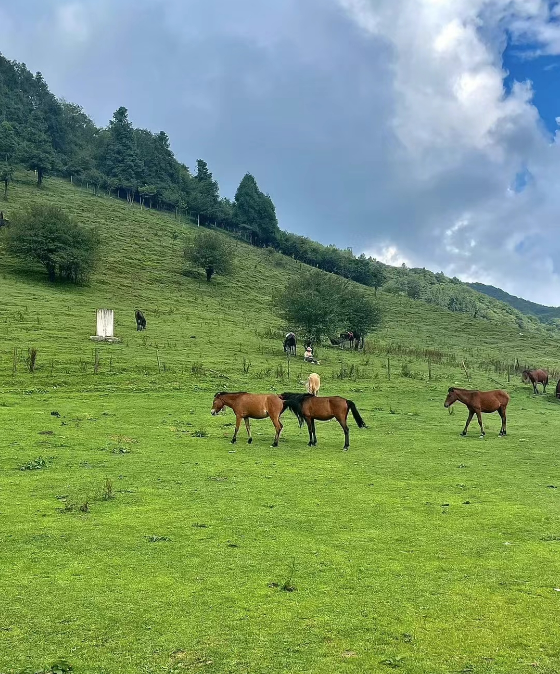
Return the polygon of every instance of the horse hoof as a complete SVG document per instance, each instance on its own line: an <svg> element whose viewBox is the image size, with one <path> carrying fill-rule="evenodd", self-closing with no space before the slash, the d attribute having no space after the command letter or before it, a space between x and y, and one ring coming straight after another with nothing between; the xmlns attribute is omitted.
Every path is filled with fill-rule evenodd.
<svg viewBox="0 0 560 674"><path fill-rule="evenodd" d="M235 438L231 440L231 444L235 444L236 443L236 439Z"/></svg>
<svg viewBox="0 0 560 674"><path fill-rule="evenodd" d="M247 444L251 444L253 440L252 438L249 438L247 442L249 443Z"/></svg>
<svg viewBox="0 0 560 674"><path fill-rule="evenodd" d="M342 451L348 451L349 448L348 447L344 447Z"/></svg>
<svg viewBox="0 0 560 674"><path fill-rule="evenodd" d="M465 436L468 434L465 432L461 432L461 433L460 435L464 437Z"/></svg>

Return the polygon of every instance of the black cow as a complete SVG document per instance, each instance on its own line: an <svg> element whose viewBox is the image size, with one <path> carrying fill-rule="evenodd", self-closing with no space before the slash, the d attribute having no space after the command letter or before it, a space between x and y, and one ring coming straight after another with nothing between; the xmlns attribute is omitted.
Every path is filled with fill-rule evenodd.
<svg viewBox="0 0 560 674"><path fill-rule="evenodd" d="M136 310L135 315L136 322L137 326L137 331L145 330L146 328L146 320L143 314L140 310Z"/></svg>

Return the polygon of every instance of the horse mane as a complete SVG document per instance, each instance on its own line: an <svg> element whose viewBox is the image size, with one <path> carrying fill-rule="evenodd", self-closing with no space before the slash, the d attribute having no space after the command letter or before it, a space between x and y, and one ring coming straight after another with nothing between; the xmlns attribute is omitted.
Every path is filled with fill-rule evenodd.
<svg viewBox="0 0 560 674"><path fill-rule="evenodd" d="M298 420L300 427L302 426L305 419L302 408L303 402L308 398L313 398L313 395L308 393L302 393L286 392L279 395L279 397L284 401L284 409L289 408L294 413Z"/></svg>
<svg viewBox="0 0 560 674"><path fill-rule="evenodd" d="M240 395L248 393L243 391L241 392L235 392L223 391L215 394L214 398L216 398L223 395Z"/></svg>
<svg viewBox="0 0 560 674"><path fill-rule="evenodd" d="M448 393L452 393L456 390L455 389L454 387L450 387L448 390Z"/></svg>

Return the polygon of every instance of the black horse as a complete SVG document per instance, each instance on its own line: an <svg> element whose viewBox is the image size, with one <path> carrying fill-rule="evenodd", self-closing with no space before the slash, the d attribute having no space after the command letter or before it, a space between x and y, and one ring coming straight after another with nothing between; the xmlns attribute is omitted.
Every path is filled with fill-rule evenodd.
<svg viewBox="0 0 560 674"><path fill-rule="evenodd" d="M0 213L0 228L8 225L8 221L4 218L4 214L1 210Z"/></svg>
<svg viewBox="0 0 560 674"><path fill-rule="evenodd" d="M135 315L136 322L137 326L137 331L145 330L146 328L146 320L143 314L140 310L136 310Z"/></svg>
<svg viewBox="0 0 560 674"><path fill-rule="evenodd" d="M289 354L297 355L297 342L295 334L292 332L286 333L285 339L283 345L284 351Z"/></svg>

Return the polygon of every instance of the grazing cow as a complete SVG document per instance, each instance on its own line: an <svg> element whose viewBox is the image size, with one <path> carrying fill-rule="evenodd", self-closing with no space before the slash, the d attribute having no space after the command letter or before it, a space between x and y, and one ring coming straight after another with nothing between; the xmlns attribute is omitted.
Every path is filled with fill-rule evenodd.
<svg viewBox="0 0 560 674"><path fill-rule="evenodd" d="M560 398L560 379L556 385L555 396L557 399Z"/></svg>
<svg viewBox="0 0 560 674"><path fill-rule="evenodd" d="M135 315L136 322L137 326L137 331L145 330L146 328L146 320L143 314L140 310L136 310Z"/></svg>
<svg viewBox="0 0 560 674"><path fill-rule="evenodd" d="M296 336L292 331L286 334L283 345L284 351L288 354L293 355L297 355L297 343Z"/></svg>
<svg viewBox="0 0 560 674"><path fill-rule="evenodd" d="M308 378L306 386L308 393L312 395L317 396L320 388L320 376L316 373L311 373Z"/></svg>
<svg viewBox="0 0 560 674"><path fill-rule="evenodd" d="M459 401L466 405L469 411L469 415L464 429L461 434L465 436L472 418L476 413L481 432L481 437L484 437L485 433L481 416L481 413L489 413L498 412L502 420L502 426L499 435L506 436L506 409L511 397L504 390L494 390L485 392L476 390L459 389L453 387L448 389L448 394L444 404L444 408L449 408L454 402Z"/></svg>
<svg viewBox="0 0 560 674"><path fill-rule="evenodd" d="M542 384L543 388L543 393L546 393L546 387L548 384L548 371L541 369L537 369L533 370L524 370L522 374L522 383L531 383L533 386L534 393L538 394L537 384Z"/></svg>

